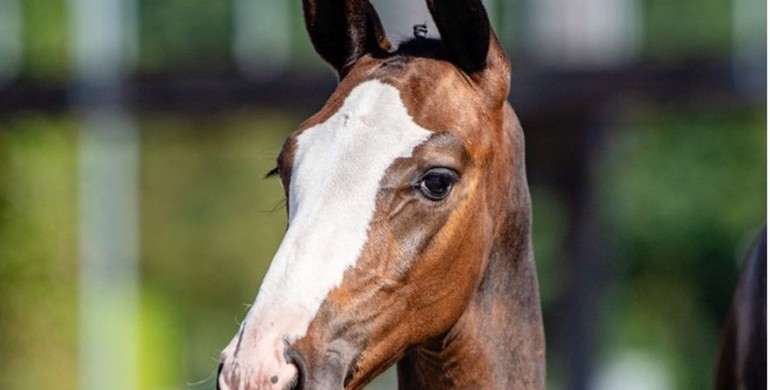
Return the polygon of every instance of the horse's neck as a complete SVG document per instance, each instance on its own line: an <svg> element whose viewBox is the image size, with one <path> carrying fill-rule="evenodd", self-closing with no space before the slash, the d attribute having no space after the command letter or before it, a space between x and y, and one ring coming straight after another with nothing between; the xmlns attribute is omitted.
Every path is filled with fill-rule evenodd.
<svg viewBox="0 0 770 390"><path fill-rule="evenodd" d="M538 288L530 241L528 235L520 248L497 248L490 258L485 275L473 299L460 319L442 340L437 340L434 344L413 350L398 363L399 385L400 389L458 389L477 388L500 389L543 389L545 368L544 359L544 341ZM518 232L510 231L506 234L515 236Z"/></svg>
<svg viewBox="0 0 770 390"><path fill-rule="evenodd" d="M538 286L530 235L530 204L524 169L524 154L523 135L512 110L507 106L505 124L517 161L511 163L518 176L510 185L511 207L493 246L484 275L476 292L462 316L445 336L429 345L410 351L398 364L399 385L400 389L486 389L539 390L545 388L545 348Z"/></svg>

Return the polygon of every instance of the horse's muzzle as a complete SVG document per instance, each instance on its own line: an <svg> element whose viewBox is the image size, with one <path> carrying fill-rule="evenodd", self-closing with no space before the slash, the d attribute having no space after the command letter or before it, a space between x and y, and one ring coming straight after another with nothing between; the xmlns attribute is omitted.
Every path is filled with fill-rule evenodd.
<svg viewBox="0 0 770 390"><path fill-rule="evenodd" d="M217 370L216 385L216 390L246 390L267 388L281 390L299 390L320 389L339 390L343 389L345 380L350 374L350 369L349 364L342 363L345 359L340 359L343 355L337 351L327 352L326 355L332 358L326 359L326 363L312 373L312 377L308 375L308 368L305 360L297 349L289 347L285 353L287 362L296 367L297 373L288 383L277 383L280 378L276 377L271 378L271 382L269 387L264 387L264 381L261 385L258 383L248 383L242 382L232 383L227 381L222 374L225 363L220 363Z"/></svg>

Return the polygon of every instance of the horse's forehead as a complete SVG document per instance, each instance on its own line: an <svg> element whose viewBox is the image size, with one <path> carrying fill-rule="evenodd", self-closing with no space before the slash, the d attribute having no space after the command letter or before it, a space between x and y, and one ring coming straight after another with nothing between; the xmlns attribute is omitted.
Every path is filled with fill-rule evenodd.
<svg viewBox="0 0 770 390"><path fill-rule="evenodd" d="M366 182L369 176L373 192L389 166L397 159L411 157L414 148L428 139L433 132L415 123L403 103L400 91L394 87L377 80L369 80L353 88L338 108L323 121L305 128L294 137L294 150L290 192L292 207L305 200L304 191L318 191L316 187L331 184L327 190L331 193L346 193L337 185L345 182L347 187ZM316 180L320 175L330 180Z"/></svg>
<svg viewBox="0 0 770 390"><path fill-rule="evenodd" d="M395 57L383 60L369 59L360 61L342 81L322 109L303 124L295 135L330 118L354 95L358 98L367 95L354 93L363 86L370 85L376 81L396 89L399 94L399 103L404 106L411 119L427 129L435 132L462 131L445 125L446 122L464 115L472 115L469 109L451 112L445 108L472 101L473 88L469 88L469 84L460 71L447 62L427 58L411 57ZM371 93L380 93L374 88L365 88Z"/></svg>
<svg viewBox="0 0 770 390"><path fill-rule="evenodd" d="M414 124L431 133L451 133L462 144L462 148L467 150L472 160L483 159L484 145L490 145L488 135L477 130L488 125L482 122L490 116L480 114L480 91L451 64L426 58L416 58L381 60L368 58L361 61L341 82L321 110L309 118L287 139L279 159L281 165L287 173L294 169L299 139L310 130L323 127L325 132L338 132L344 118L360 119L358 128L375 127L380 131L399 132L404 123ZM341 146L326 141L326 146Z"/></svg>

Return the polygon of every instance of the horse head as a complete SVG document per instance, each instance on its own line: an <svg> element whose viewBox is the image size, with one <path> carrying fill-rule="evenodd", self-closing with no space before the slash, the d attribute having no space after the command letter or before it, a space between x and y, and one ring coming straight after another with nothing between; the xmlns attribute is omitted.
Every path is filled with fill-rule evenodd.
<svg viewBox="0 0 770 390"><path fill-rule="evenodd" d="M233 340L222 353L218 386L223 389L359 389L397 361L401 386L411 388L460 388L492 386L499 388L542 388L544 371L542 325L530 237L530 204L524 166L523 136L517 119L507 100L511 67L491 27L481 0L427 0L442 39L427 39L422 33L394 48L385 34L374 7L366 0L303 0L306 27L317 53L333 67L341 81L324 106L288 137L277 160L277 170L286 193L288 227L254 303Z"/></svg>

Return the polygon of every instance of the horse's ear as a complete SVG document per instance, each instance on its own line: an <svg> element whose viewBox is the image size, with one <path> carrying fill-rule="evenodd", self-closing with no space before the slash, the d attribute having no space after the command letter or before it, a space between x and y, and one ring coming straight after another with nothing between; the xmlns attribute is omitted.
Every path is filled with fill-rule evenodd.
<svg viewBox="0 0 770 390"><path fill-rule="evenodd" d="M313 45L318 54L334 68L341 78L346 74L350 66L364 55L369 53L377 55L386 53L391 47L375 9L367 0L303 0L304 15L306 27Z"/></svg>
<svg viewBox="0 0 770 390"><path fill-rule="evenodd" d="M481 82L489 83L486 87L493 88L501 94L503 99L508 95L510 76L510 64L491 27L489 19L481 0L427 0L428 7L441 35L441 48L445 56L458 67Z"/></svg>

